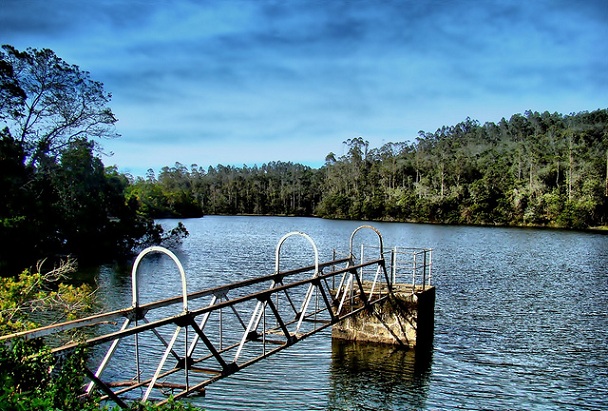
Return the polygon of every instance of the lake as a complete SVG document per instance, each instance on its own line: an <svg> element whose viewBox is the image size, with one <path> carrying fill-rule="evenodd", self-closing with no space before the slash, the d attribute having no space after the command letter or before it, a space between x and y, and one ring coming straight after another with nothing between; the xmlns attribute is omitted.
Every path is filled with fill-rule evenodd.
<svg viewBox="0 0 608 411"><path fill-rule="evenodd" d="M608 234L554 230L424 225L400 223L372 223L383 235L385 247L401 246L433 248L433 283L437 288L434 343L430 352L403 351L388 347L333 341L328 329L272 357L208 387L206 397L189 399L196 405L211 410L438 410L458 409L475 410L521 409L608 410ZM188 290L192 291L273 272L275 247L281 236L292 231L302 231L314 239L322 262L331 259L332 249L347 253L350 233L365 222L279 217L207 216L200 219L182 220L191 234L176 252L184 266L188 279ZM130 271L111 266L102 266L97 273L101 300L109 308L122 308L131 305ZM149 274L142 267L141 294L144 303L179 293L179 277L175 274ZM312 264L310 250L296 249L294 253L302 266ZM169 228L177 223L173 220L160 220Z"/></svg>

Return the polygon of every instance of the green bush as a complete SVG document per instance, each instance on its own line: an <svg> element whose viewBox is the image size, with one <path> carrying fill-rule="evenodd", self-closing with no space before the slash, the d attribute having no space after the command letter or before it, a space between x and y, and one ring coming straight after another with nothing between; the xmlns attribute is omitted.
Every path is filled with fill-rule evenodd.
<svg viewBox="0 0 608 411"><path fill-rule="evenodd" d="M97 397L82 397L83 375L86 359L86 351L78 350L68 355L58 356L54 355L38 340L28 340L16 339L9 345L0 345L0 411L71 411L75 410L94 411L117 411L121 409L117 406L102 405ZM166 405L158 406L151 403L143 403L135 402L129 405L129 410L138 410L149 411L155 410L192 411L199 409L190 404L178 402L170 398Z"/></svg>
<svg viewBox="0 0 608 411"><path fill-rule="evenodd" d="M86 359L86 351L78 349L69 354L55 355L39 339L27 340L17 338L0 345L0 411L55 411L92 410L119 411L119 407L110 408L106 405L102 405L96 397L86 398L81 396ZM57 314L53 318L72 319L91 308L93 301L93 290L87 285L76 286L57 283L65 274L74 268L68 264L46 273L31 273L26 270L17 277L0 278L0 335L35 328L38 324L31 318L41 311L51 311ZM196 410L194 406L170 400L166 405L158 407L152 404L143 404L136 402L130 405L130 410L172 410L181 411Z"/></svg>

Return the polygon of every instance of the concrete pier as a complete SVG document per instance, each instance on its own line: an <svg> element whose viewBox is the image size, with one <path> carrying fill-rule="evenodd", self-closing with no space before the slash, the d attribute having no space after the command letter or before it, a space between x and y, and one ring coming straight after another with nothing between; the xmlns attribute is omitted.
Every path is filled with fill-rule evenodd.
<svg viewBox="0 0 608 411"><path fill-rule="evenodd" d="M386 301L374 305L365 310L332 326L332 338L385 344L399 345L405 348L428 347L432 344L434 331L434 321L435 287L431 286L422 287L405 284L398 284L393 286L394 292Z"/></svg>

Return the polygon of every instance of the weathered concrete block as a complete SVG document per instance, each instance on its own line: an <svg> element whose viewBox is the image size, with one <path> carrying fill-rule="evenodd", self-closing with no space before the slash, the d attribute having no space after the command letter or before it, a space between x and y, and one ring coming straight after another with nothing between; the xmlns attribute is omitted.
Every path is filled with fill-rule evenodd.
<svg viewBox="0 0 608 411"><path fill-rule="evenodd" d="M397 291L388 299L381 303L374 304L369 310L364 310L357 314L333 325L332 338L387 344L399 345L409 348L428 346L432 345L434 330L434 320L435 288L431 286L423 290L419 289L412 293L412 285L395 286Z"/></svg>

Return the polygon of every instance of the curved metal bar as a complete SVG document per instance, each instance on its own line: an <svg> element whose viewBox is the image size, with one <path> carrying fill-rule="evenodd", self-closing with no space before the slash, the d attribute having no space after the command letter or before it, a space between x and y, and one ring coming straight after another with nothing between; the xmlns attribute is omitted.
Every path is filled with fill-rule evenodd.
<svg viewBox="0 0 608 411"><path fill-rule="evenodd" d="M305 238L311 245L313 249L315 257L315 270L312 278L318 277L319 273L319 257L316 245L310 236L302 232L295 231L285 234L279 241L276 249L275 258L275 273L279 273L280 263L280 249L285 240L291 236L298 235ZM315 287L315 285L310 283L307 292L299 312L297 313L297 317L299 317L295 330L296 335L299 331L301 326L310 302L312 298Z"/></svg>
<svg viewBox="0 0 608 411"><path fill-rule="evenodd" d="M139 264L145 255L154 252L159 252L168 255L175 263L180 273L182 286L183 311L188 312L188 302L186 278L184 269L181 263L175 254L166 248L158 246L153 246L147 248L140 252L134 263L132 270L132 297L133 295L132 308L139 308L139 292L137 284L137 271Z"/></svg>
<svg viewBox="0 0 608 411"><path fill-rule="evenodd" d="M315 269L314 278L319 274L319 256L317 247L313 240L310 236L305 233L297 231L293 231L295 232L290 232L284 235L279 241L276 248L275 255L275 273L279 273L280 259L280 250L282 245L288 238L292 236L297 235L304 237L311 244L314 251L315 257Z"/></svg>
<svg viewBox="0 0 608 411"><path fill-rule="evenodd" d="M382 259L384 254L383 247L383 239L381 234L379 230L374 227L370 225L362 225L354 230L350 237L349 248L350 255L353 256L353 240L356 233L362 229L363 229L367 228L372 230L377 234L379 239L380 257Z"/></svg>

